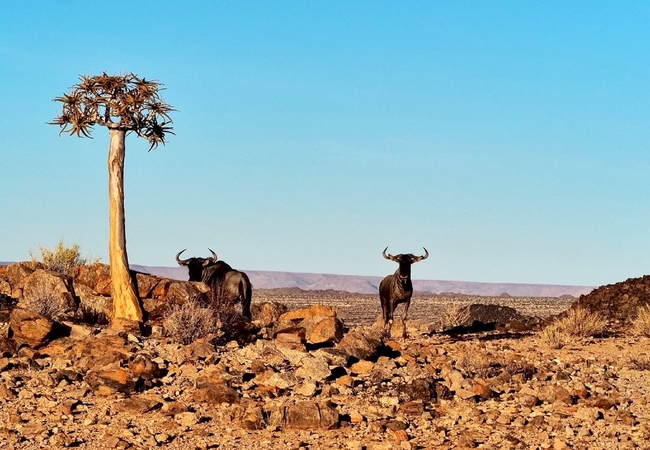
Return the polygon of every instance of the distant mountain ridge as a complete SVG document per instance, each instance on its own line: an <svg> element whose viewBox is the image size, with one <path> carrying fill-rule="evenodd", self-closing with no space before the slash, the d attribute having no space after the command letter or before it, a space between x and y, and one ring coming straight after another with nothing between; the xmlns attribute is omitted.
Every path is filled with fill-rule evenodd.
<svg viewBox="0 0 650 450"><path fill-rule="evenodd" d="M304 290L330 290L369 294L377 293L379 284L384 277L326 274L245 270L255 289L289 288L295 287ZM430 280L414 280L413 283L415 292L444 293L454 293L467 295L490 296L496 296L507 294L514 297L557 297L570 295L576 297L591 292L594 288L589 286L534 284L508 283L491 283L456 281ZM153 266L131 265L132 269L141 272L181 280L187 280L188 276L186 267L159 267Z"/></svg>
<svg viewBox="0 0 650 450"><path fill-rule="evenodd" d="M454 293L467 295L488 296L498 296L505 294L515 297L549 297L572 296L576 297L589 293L595 288L590 286L512 283L492 283L437 280L414 280L413 283L415 292L425 292L437 294L444 293ZM365 294L373 294L378 292L378 287L383 277L327 274L247 270L246 272L250 279L254 289L297 288L304 290L331 290ZM188 280L187 269L182 267L170 267L148 266L132 264L131 269L140 272L180 280ZM0 266L11 264L10 262L0 262Z"/></svg>

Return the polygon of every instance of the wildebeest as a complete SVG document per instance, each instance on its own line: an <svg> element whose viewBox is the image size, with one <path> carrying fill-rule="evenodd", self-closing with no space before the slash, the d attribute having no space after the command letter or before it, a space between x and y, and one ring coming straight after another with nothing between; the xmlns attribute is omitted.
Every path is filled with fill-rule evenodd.
<svg viewBox="0 0 650 450"><path fill-rule="evenodd" d="M251 320L251 308L252 286L248 277L245 273L234 269L228 264L223 261L218 260L218 256L213 250L209 249L213 256L208 258L195 257L182 260L179 256L186 250L183 250L176 255L176 260L179 265L188 268L189 276L189 281L201 281L206 285L213 296L213 301L226 301L232 304L238 302L242 302L242 315Z"/></svg>
<svg viewBox="0 0 650 450"><path fill-rule="evenodd" d="M384 323L384 333L389 335L393 322L393 316L395 309L399 304L404 303L404 309L402 322L403 328L403 337L407 337L406 324L408 310L413 291L411 276L411 265L428 257L428 250L424 248L425 254L421 256L416 256L412 254L399 254L394 256L386 253L387 247L383 250L383 257L398 263L399 267L394 274L386 276L381 282L379 288L379 292Z"/></svg>

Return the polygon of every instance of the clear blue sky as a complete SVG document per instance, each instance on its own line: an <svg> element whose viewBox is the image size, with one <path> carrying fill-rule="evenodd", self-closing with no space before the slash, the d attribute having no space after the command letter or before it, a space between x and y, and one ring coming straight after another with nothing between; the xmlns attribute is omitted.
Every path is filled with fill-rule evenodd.
<svg viewBox="0 0 650 450"><path fill-rule="evenodd" d="M107 262L108 237L107 160L108 132L97 126L91 140L61 135L57 127L47 125L61 110L52 99L68 91L80 75L134 73L164 83L163 98L178 110L173 116L175 134L166 145L147 153L148 144L134 135L127 137L126 188L127 245L131 264L174 266L174 254L185 247L188 255L206 255L209 247L239 269L370 275L390 274L397 267L380 256L386 245L392 253L421 253L424 245L432 256L412 269L419 279L600 285L650 273L650 2L402 1L129 1L95 2L53 1L5 3L0 20L0 148L1 154L0 261L25 260L38 246L54 247L60 238Z"/></svg>

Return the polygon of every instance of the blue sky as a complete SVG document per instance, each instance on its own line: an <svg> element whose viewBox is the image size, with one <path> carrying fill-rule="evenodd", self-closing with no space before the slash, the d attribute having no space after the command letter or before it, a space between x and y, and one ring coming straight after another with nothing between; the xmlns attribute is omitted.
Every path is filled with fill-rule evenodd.
<svg viewBox="0 0 650 450"><path fill-rule="evenodd" d="M0 261L24 260L39 246L53 248L60 239L81 245L83 253L108 260L107 131L97 126L92 140L60 135L57 127L47 125L61 110L52 99L68 91L81 75L132 72L165 84L164 99L178 110L173 116L175 134L166 145L147 153L148 144L134 135L128 137L125 181L127 242L130 263L171 267L175 253L187 247L187 255L206 255L209 247L239 269L370 275L387 275L397 267L380 256L386 245L391 253L421 253L424 245L432 255L412 269L415 278L471 281L603 285L650 272L650 2L408 1L404 2L324 1L153 1L117 2L9 2L0 18L0 150L2 157L0 184Z"/></svg>

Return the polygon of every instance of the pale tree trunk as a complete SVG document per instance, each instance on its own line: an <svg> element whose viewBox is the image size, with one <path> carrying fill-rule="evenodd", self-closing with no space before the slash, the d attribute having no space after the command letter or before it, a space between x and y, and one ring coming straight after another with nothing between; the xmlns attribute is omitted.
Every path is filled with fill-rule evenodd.
<svg viewBox="0 0 650 450"><path fill-rule="evenodd" d="M108 162L109 180L109 254L112 292L114 319L125 319L142 323L143 315L130 275L126 247L125 217L123 180L124 174L125 148L125 130L109 129L110 137L110 142Z"/></svg>

